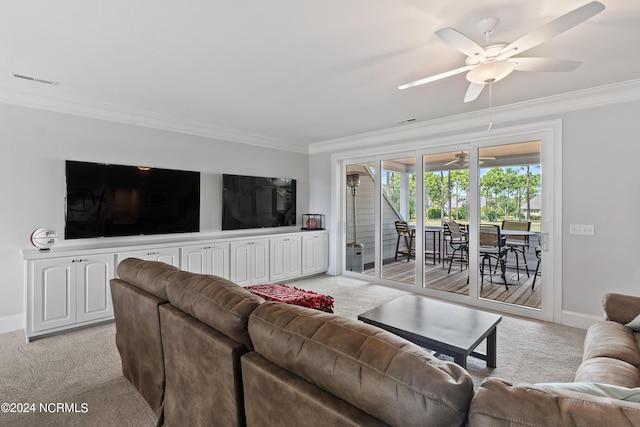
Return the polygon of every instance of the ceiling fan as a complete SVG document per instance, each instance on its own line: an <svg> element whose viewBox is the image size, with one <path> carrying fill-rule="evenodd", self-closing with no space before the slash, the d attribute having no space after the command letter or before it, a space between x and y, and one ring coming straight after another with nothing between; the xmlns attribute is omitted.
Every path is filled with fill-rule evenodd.
<svg viewBox="0 0 640 427"><path fill-rule="evenodd" d="M459 167L465 167L469 165L469 154L464 151L459 152L454 155L455 159L444 164L444 166L455 165ZM495 157L479 157L479 164L483 164L485 160L495 160Z"/></svg>
<svg viewBox="0 0 640 427"><path fill-rule="evenodd" d="M405 89L467 72L466 77L470 83L464 98L464 102L475 101L486 85L503 79L514 71L558 71L562 72L571 71L580 65L580 61L548 58L522 57L516 56L574 27L599 13L605 9L604 5L597 1L593 1L563 15L536 29L511 43L490 43L490 37L499 20L492 18L483 20L478 25L478 29L486 36L486 46L482 47L465 35L449 27L443 28L435 32L437 36L457 50L467 55L465 66L399 86L399 89Z"/></svg>

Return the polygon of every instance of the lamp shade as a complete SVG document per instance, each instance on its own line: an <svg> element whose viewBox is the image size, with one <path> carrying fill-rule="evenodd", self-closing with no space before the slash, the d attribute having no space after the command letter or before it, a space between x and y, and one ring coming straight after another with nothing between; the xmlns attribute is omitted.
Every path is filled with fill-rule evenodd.
<svg viewBox="0 0 640 427"><path fill-rule="evenodd" d="M514 71L514 65L510 62L493 60L491 61L487 61L479 65L467 73L466 77L468 81L478 84L485 84L498 81L502 79Z"/></svg>
<svg viewBox="0 0 640 427"><path fill-rule="evenodd" d="M347 181L346 179L347 186L352 188L354 187L358 187L360 183L360 175L356 173L354 174L348 174L347 177Z"/></svg>

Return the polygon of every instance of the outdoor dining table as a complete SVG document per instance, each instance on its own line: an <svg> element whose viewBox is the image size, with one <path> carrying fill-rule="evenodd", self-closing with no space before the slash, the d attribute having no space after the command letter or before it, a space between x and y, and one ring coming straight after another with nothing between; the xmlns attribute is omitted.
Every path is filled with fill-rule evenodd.
<svg viewBox="0 0 640 427"><path fill-rule="evenodd" d="M505 230L501 229L500 232L501 235L506 237L515 236L533 236L539 234L537 233L532 231L522 230L515 230L509 229Z"/></svg>
<svg viewBox="0 0 640 427"><path fill-rule="evenodd" d="M443 226L433 226L429 225L424 227L425 237L425 256L428 255L432 258L434 264L436 264L436 259L439 264L442 259L442 255L441 234L443 230ZM427 237L427 233L431 233L433 238L432 237L432 242L431 249L427 249L427 245L426 243ZM415 226L409 225L410 229L415 229Z"/></svg>

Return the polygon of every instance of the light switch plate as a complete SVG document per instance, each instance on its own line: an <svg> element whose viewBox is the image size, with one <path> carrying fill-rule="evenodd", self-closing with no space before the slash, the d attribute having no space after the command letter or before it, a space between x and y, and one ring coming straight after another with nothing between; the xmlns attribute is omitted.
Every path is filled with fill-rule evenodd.
<svg viewBox="0 0 640 427"><path fill-rule="evenodd" d="M593 235L595 234L594 225L592 224L570 224L570 231L569 229L570 234L579 235Z"/></svg>

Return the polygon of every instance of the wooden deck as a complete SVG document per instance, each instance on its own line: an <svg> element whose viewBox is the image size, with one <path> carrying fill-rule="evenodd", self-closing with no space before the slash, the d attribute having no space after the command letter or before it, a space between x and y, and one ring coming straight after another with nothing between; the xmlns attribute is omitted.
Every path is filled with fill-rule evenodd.
<svg viewBox="0 0 640 427"><path fill-rule="evenodd" d="M509 289L507 290L500 276L493 276L493 283L491 283L489 276L485 274L484 283L480 294L482 298L539 309L541 305L541 295L540 290L543 283L542 276L536 279L535 289L531 290L537 260L531 248L527 254L527 261L531 277L527 277L524 267L520 266L520 280L517 279L517 272L514 266L508 266L506 273ZM468 272L465 265L461 268L460 263L454 263L450 274L448 274L448 262L434 264L428 260L425 264L424 281L425 287L462 294L469 295L469 286L467 282ZM382 278L411 284L415 284L415 263L414 259L407 261L405 257L396 261L392 259L384 262L382 269ZM373 268L365 269L365 274L374 275ZM510 254L509 262L513 261L513 255Z"/></svg>

